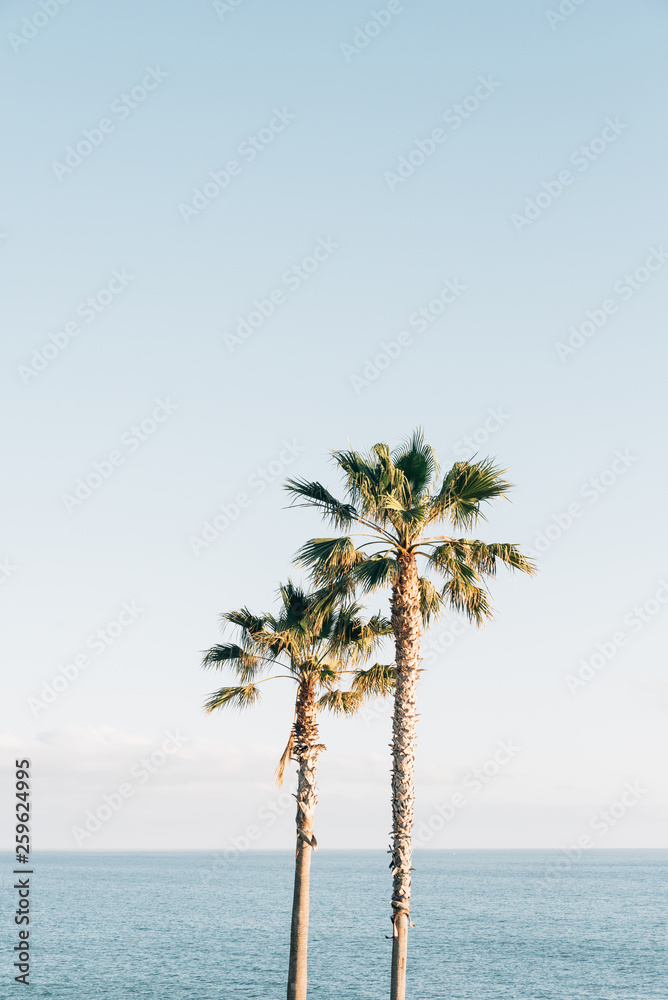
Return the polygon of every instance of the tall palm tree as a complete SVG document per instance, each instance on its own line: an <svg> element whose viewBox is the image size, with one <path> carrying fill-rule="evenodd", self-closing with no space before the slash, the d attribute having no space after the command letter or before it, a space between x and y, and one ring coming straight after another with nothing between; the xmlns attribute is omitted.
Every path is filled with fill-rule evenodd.
<svg viewBox="0 0 668 1000"><path fill-rule="evenodd" d="M479 624L493 615L484 583L496 573L499 564L531 575L535 568L515 544L491 543L443 534L427 535L432 526L449 522L453 530L470 530L483 515L483 505L507 494L511 486L491 460L455 463L441 479L433 449L425 443L421 430L416 430L405 444L391 452L385 443L376 444L367 455L351 450L333 452L333 458L344 474L345 501L338 500L321 483L292 478L286 484L295 505L315 506L337 529L350 529L367 539L357 546L350 534L309 540L298 552L297 562L310 569L315 587L327 588L318 607L324 611L336 592L340 598L389 586L391 593L391 620L396 649L395 662L396 676L392 748L392 806L393 822L391 856L393 879L392 915L393 933L391 1000L405 1000L407 942L410 908L417 680L420 672L420 641L423 628L448 605ZM441 581L436 585L418 570L418 556Z"/></svg>
<svg viewBox="0 0 668 1000"><path fill-rule="evenodd" d="M291 1000L307 1000L307 957L311 852L318 848L313 829L317 795L316 774L318 757L325 747L319 743L318 714L320 709L349 714L355 712L365 698L390 693L394 683L393 666L377 663L367 669L362 669L385 635L391 634L391 623L378 615L363 621L359 604L331 602L326 614L313 615L315 597L289 582L280 587L280 607L278 615L253 615L247 608L222 614L223 623L237 626L239 642L216 645L204 655L204 667L231 668L242 684L222 688L211 694L204 708L209 712L226 706L247 707L260 700L259 684L280 677L293 681L296 686L294 717L289 739L277 769L277 779L280 786L289 759L298 762L297 811L296 816L297 838L287 997ZM281 674L263 677L275 668L281 669Z"/></svg>

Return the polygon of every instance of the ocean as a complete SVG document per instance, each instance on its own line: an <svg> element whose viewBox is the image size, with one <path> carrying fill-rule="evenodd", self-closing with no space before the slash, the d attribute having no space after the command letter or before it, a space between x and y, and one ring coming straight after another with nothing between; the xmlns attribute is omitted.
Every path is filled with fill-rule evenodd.
<svg viewBox="0 0 668 1000"><path fill-rule="evenodd" d="M409 942L408 997L415 1000L668 1000L668 850L591 850L574 860L559 851L502 850L415 851L413 921ZM293 867L293 852L251 852L226 861L206 852L166 853L41 853L33 858L30 936L32 999L75 1000L284 1000ZM312 870L309 996L321 1000L386 1000L389 994L390 879L387 854L381 851L346 852L320 851L314 856ZM16 903L11 856L3 853L2 913L3 917L2 997L22 996L12 968L17 932L12 917Z"/></svg>

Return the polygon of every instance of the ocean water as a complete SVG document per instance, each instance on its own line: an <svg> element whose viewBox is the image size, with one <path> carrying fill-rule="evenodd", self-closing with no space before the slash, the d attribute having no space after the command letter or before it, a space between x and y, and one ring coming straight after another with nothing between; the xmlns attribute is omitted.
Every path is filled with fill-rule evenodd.
<svg viewBox="0 0 668 1000"><path fill-rule="evenodd" d="M416 925L409 938L409 999L423 1000L668 1000L668 851L590 850L572 864L561 851L420 851L415 856L413 919ZM32 913L32 999L78 1000L284 1000L293 861L292 852L253 852L220 864L207 852L189 853L45 853L34 857ZM390 879L385 852L320 852L313 858L309 996L321 1000L385 1000L389 994ZM13 980L14 911L10 855L2 855L2 998L22 995Z"/></svg>

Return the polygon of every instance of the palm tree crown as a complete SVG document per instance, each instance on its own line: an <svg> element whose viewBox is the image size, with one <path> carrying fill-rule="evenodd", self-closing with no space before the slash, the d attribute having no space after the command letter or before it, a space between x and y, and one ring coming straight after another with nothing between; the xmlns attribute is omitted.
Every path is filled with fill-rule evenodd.
<svg viewBox="0 0 668 1000"><path fill-rule="evenodd" d="M514 543L492 543L440 534L425 537L426 528L449 521L453 529L468 530L485 517L483 504L505 496L512 486L489 458L475 463L459 461L441 479L435 454L418 429L404 445L391 452L385 443L376 444L368 455L350 450L332 453L344 476L346 503L335 498L322 484L298 479L287 480L287 487L295 503L317 507L336 528L368 529L372 540L356 545L350 536L312 539L299 549L298 563L310 569L315 583L327 589L321 598L325 607L333 593L369 592L397 582L400 561L409 555L425 557L426 567L441 580L437 587L426 575L419 578L421 612L425 625L448 604L480 624L492 615L484 580L495 576L499 564L531 575L535 568Z"/></svg>
<svg viewBox="0 0 668 1000"><path fill-rule="evenodd" d="M379 615L363 620L360 605L351 601L334 607L332 601L326 614L314 614L315 604L322 601L322 593L309 594L289 581L279 589L281 607L278 614L254 615L246 608L221 614L222 624L238 626L239 642L219 644L208 650L203 659L203 667L230 667L242 683L221 688L211 694L205 704L207 713L228 705L243 708L258 702L262 696L259 684L281 677L290 680L318 695L318 706L339 713L353 713L366 696L385 695L393 688L393 666L377 663L365 670L361 667L377 649L383 638L391 633L391 623ZM273 668L281 668L285 673L266 676ZM347 675L350 682L345 688L341 686Z"/></svg>

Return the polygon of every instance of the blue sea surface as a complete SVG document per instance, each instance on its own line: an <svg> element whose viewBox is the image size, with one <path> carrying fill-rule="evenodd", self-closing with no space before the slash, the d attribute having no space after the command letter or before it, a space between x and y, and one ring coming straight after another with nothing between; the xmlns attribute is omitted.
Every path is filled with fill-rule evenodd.
<svg viewBox="0 0 668 1000"><path fill-rule="evenodd" d="M413 921L409 942L408 998L421 1000L668 1000L668 850L590 850L572 864L561 851L427 851L415 852ZM224 863L204 851L184 853L42 853L33 858L31 936L33 999L82 1000L284 1000L293 868L292 852L250 852ZM321 1000L385 1000L389 995L390 876L383 851L351 852L320 851L314 856L312 870L309 996ZM11 855L5 854L2 885L2 997L18 997L22 987L13 982L13 945L17 943Z"/></svg>

